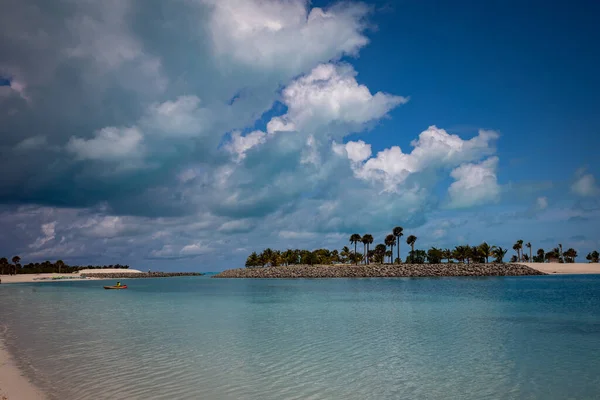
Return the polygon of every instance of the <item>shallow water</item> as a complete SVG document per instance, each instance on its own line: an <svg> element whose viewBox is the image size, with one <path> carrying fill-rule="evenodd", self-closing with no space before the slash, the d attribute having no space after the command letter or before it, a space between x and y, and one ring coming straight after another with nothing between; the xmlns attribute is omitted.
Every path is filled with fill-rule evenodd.
<svg viewBox="0 0 600 400"><path fill-rule="evenodd" d="M0 285L0 323L6 327L6 345L18 358L26 372L55 399L447 399L598 399L600 387L600 276L546 276L542 277L289 280L225 280L202 277L128 280L129 290L103 291L101 282L93 281Z"/></svg>

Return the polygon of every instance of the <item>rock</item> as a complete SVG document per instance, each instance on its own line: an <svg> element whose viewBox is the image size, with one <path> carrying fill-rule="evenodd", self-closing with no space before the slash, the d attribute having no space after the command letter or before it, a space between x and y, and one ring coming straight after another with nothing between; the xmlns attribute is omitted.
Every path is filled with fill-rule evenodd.
<svg viewBox="0 0 600 400"><path fill-rule="evenodd" d="M383 277L440 277L463 276L510 276L545 275L545 273L523 265L510 263L466 264L387 264L353 265L301 265L230 269L213 276L213 278L336 278L349 278L353 277L360 278Z"/></svg>

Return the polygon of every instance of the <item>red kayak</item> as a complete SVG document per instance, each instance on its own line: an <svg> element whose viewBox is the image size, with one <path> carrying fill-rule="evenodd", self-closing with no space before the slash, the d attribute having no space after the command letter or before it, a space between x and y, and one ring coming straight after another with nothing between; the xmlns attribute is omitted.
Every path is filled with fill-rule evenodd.
<svg viewBox="0 0 600 400"><path fill-rule="evenodd" d="M104 286L104 289L127 289L127 285L122 285L120 286Z"/></svg>

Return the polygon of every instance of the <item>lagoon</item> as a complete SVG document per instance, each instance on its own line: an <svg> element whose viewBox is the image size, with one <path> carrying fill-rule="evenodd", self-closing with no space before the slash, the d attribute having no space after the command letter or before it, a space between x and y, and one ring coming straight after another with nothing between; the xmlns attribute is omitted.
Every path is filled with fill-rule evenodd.
<svg viewBox="0 0 600 400"><path fill-rule="evenodd" d="M0 324L6 346L28 377L52 399L394 399L565 399L592 399L600 390L600 275L455 278L336 279L328 280L211 279L207 276L127 281L129 290L105 292L102 281L51 282L0 286Z"/></svg>

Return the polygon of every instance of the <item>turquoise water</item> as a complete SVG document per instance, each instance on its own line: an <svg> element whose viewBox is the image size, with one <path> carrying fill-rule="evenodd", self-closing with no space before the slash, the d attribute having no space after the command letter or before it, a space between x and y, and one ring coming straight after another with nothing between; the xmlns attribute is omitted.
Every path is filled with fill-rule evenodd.
<svg viewBox="0 0 600 400"><path fill-rule="evenodd" d="M129 290L105 292L98 281L0 285L0 324L4 326L6 346L18 357L26 373L55 399L452 399L597 399L600 395L600 276L550 276L546 277L416 279L251 280L223 280L204 277L128 280Z"/></svg>

